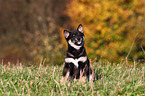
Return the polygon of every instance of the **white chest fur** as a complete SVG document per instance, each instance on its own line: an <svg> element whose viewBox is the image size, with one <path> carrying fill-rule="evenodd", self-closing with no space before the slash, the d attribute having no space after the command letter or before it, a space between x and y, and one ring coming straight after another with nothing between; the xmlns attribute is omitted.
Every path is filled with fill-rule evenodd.
<svg viewBox="0 0 145 96"><path fill-rule="evenodd" d="M85 57L81 57L77 59L69 58L65 58L65 62L68 63L73 63L78 69L79 64L78 66L78 62L83 62L83 63L87 60L87 56L83 56Z"/></svg>

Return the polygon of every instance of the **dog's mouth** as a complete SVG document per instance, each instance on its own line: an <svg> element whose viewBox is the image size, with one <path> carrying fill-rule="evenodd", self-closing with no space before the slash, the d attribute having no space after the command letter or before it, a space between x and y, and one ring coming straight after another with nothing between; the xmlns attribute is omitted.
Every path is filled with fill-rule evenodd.
<svg viewBox="0 0 145 96"><path fill-rule="evenodd" d="M82 40L81 40L77 42L79 45L82 43Z"/></svg>
<svg viewBox="0 0 145 96"><path fill-rule="evenodd" d="M83 38L79 37L77 38L70 38L72 39L68 40L68 44L72 46L73 47L78 50L83 46L84 42L84 36Z"/></svg>

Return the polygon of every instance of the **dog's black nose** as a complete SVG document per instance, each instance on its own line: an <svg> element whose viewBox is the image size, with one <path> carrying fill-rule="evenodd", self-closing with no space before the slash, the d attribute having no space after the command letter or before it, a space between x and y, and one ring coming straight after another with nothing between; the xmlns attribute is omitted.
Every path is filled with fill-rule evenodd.
<svg viewBox="0 0 145 96"><path fill-rule="evenodd" d="M80 36L78 39L77 37L78 41L82 41L81 40Z"/></svg>

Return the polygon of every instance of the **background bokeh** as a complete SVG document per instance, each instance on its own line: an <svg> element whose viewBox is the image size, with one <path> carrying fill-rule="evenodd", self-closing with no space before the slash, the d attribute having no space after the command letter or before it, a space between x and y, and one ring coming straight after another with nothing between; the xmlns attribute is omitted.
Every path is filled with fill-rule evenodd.
<svg viewBox="0 0 145 96"><path fill-rule="evenodd" d="M145 0L83 0L0 0L0 60L6 63L9 61L13 63L22 62L26 64L37 64L43 60L44 60L46 64L54 65L58 64L59 65L63 64L66 48L67 50L67 45L63 35L63 30L66 29L71 30L76 29L79 24L83 25L84 32L86 40L85 45L88 55L90 59L94 60L106 59L111 62L120 62L126 58L131 61L131 60L135 60L144 62L145 58Z"/></svg>

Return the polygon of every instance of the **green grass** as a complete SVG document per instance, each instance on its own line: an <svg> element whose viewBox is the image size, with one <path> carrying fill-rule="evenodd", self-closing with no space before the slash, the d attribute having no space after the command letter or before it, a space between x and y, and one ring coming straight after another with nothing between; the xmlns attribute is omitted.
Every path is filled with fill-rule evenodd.
<svg viewBox="0 0 145 96"><path fill-rule="evenodd" d="M66 95L73 96L89 96L87 95L94 96L99 96L108 95L112 96L121 95L125 95L129 96L136 95L140 96L141 95L145 95L145 64L142 64L142 66L136 67L139 64L135 63L131 66L127 66L123 64L117 64L116 66L106 61L103 62L94 62L92 67L93 71L94 69L95 79L93 83L91 83L87 81L83 83L78 81L73 82L66 82L64 85L60 84L62 70L64 66L43 66L35 67L33 66L29 67L17 66L13 66L9 67L5 65L0 64L0 96L5 95L3 96L8 96L8 95L12 96L23 95L28 96L26 95L37 96L66 96Z"/></svg>

